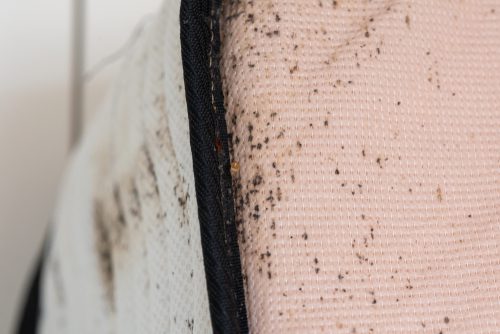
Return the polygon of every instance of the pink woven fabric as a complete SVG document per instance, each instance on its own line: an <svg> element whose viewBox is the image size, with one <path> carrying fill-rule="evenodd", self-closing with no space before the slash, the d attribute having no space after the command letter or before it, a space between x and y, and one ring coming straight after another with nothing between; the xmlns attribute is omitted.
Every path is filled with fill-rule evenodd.
<svg viewBox="0 0 500 334"><path fill-rule="evenodd" d="M500 1L491 0L459 1L425 0L414 1L366 0L299 0L249 1L227 1L224 14L222 66L230 130L233 137L233 174L251 333L500 333Z"/></svg>

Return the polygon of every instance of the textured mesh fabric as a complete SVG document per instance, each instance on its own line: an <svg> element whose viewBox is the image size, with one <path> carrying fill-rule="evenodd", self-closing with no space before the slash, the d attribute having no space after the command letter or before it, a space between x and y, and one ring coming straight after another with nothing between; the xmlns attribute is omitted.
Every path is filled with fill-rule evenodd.
<svg viewBox="0 0 500 334"><path fill-rule="evenodd" d="M199 228L184 90L179 33L179 0L167 0L160 14L151 20L129 54L108 105L102 111L89 129L73 157L63 184L51 238L51 245L43 277L42 333L210 333L211 326Z"/></svg>
<svg viewBox="0 0 500 334"><path fill-rule="evenodd" d="M229 124L233 146L233 175L250 330L256 333L500 333L500 2L493 0L460 1L320 0L227 1L224 9L222 67Z"/></svg>

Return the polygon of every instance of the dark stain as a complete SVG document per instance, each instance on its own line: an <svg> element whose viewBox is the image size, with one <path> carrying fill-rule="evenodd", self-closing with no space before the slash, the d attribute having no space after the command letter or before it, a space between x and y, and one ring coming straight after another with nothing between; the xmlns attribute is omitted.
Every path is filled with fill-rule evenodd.
<svg viewBox="0 0 500 334"><path fill-rule="evenodd" d="M440 186L438 185L437 189L436 190L436 197L439 202L442 202L443 200L443 192Z"/></svg>
<svg viewBox="0 0 500 334"><path fill-rule="evenodd" d="M192 319L186 319L186 323L188 330L192 333L194 333L194 318L190 318Z"/></svg>
<svg viewBox="0 0 500 334"><path fill-rule="evenodd" d="M144 153L144 155L146 159L147 165L147 169L150 176L153 180L152 183L154 186L156 195L160 195L159 194L158 182L157 177L151 157L149 150L145 144L142 149Z"/></svg>
<svg viewBox="0 0 500 334"><path fill-rule="evenodd" d="M131 196L132 194L131 201L129 211L131 216L136 218L139 220L143 219L142 218L142 213L141 204L139 196L138 190L134 181L133 179L131 182L132 186L131 187Z"/></svg>
<svg viewBox="0 0 500 334"><path fill-rule="evenodd" d="M278 30L272 30L274 31L270 31L266 33L266 36L269 37L278 36L280 35L280 31Z"/></svg>
<svg viewBox="0 0 500 334"><path fill-rule="evenodd" d="M117 209L118 215L117 219L120 224L124 226L126 225L126 221L124 213L122 201L121 199L120 188L115 184L113 188L113 198L115 203L114 203Z"/></svg>
<svg viewBox="0 0 500 334"><path fill-rule="evenodd" d="M114 310L114 276L112 252L112 243L111 234L106 222L107 216L105 212L104 205L100 200L94 200L94 210L93 215L96 245L95 244L102 282L105 289L105 295L111 309Z"/></svg>

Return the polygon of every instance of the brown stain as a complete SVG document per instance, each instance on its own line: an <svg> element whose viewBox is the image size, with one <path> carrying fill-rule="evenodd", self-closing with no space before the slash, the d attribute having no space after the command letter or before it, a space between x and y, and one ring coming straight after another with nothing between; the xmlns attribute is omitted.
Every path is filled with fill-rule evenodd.
<svg viewBox="0 0 500 334"><path fill-rule="evenodd" d="M113 256L112 248L113 249L111 233L107 222L108 218L106 213L104 203L100 200L94 200L94 210L93 214L95 237L96 245L95 245L102 283L105 289L105 296L111 309L114 310L114 279Z"/></svg>
<svg viewBox="0 0 500 334"><path fill-rule="evenodd" d="M123 226L127 225L126 224L125 216L121 197L120 190L119 186L116 183L113 187L113 197L115 206L117 209L117 215L118 213L117 219L119 224Z"/></svg>
<svg viewBox="0 0 500 334"><path fill-rule="evenodd" d="M180 211L179 223L181 227L189 224L188 204L191 197L188 186L187 185L186 180L177 173L176 183L173 188L173 192L176 198L177 198L178 206L181 212ZM189 239L188 242L189 244Z"/></svg>
<svg viewBox="0 0 500 334"><path fill-rule="evenodd" d="M115 309L115 274L121 260L126 257L130 242L134 242L130 238L133 234L129 232L131 228L137 228L138 224L143 223L142 201L149 200L159 202L159 194L157 174L148 147L144 144L139 151L139 155L136 166L127 174L113 181L104 181L99 186L99 193L94 200L93 207L93 227L95 238L95 247L101 280L104 291L105 297L111 310ZM189 196L189 192L180 192L178 199L178 204L183 211ZM142 193L140 193L135 182L140 182L143 188ZM157 218L161 218L163 213L159 212Z"/></svg>
<svg viewBox="0 0 500 334"><path fill-rule="evenodd" d="M237 161L233 161L231 164L231 172L235 173L239 172L240 168L240 166L238 162Z"/></svg>
<svg viewBox="0 0 500 334"><path fill-rule="evenodd" d="M439 184L436 190L436 197L439 202L442 202L443 200L443 191L440 185Z"/></svg>
<svg viewBox="0 0 500 334"><path fill-rule="evenodd" d="M158 181L154 165L148 148L145 144L142 147L143 156L144 155L147 166L147 170L152 180L152 184L154 185L154 194L150 194L150 196L156 195L158 196L159 194Z"/></svg>
<svg viewBox="0 0 500 334"><path fill-rule="evenodd" d="M129 209L128 210L130 215L133 217L137 220L142 220L142 211L140 199L138 190L134 179L131 179L129 185L130 183L130 187L129 189L131 196Z"/></svg>
<svg viewBox="0 0 500 334"><path fill-rule="evenodd" d="M116 267L116 262L118 258L125 256L130 242L129 237L128 229L135 227L131 222L141 222L142 218L142 211L139 193L133 177L128 176L110 186L102 185L101 194L94 199L93 206L93 225L96 255L100 273L102 284L104 288L105 297L111 310L114 310L114 291Z"/></svg>

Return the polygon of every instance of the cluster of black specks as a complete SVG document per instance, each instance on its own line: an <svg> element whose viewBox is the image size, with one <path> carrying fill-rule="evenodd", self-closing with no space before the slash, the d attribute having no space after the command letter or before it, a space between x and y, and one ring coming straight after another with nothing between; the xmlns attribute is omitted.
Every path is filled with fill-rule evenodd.
<svg viewBox="0 0 500 334"><path fill-rule="evenodd" d="M194 333L194 318L190 318L192 319L187 319L185 320L186 324L187 327L190 333Z"/></svg>
<svg viewBox="0 0 500 334"><path fill-rule="evenodd" d="M373 290L372 290L368 292L371 297L371 303L372 305L376 305L377 304L377 300L375 295L375 291Z"/></svg>
<svg viewBox="0 0 500 334"><path fill-rule="evenodd" d="M189 188L184 177L178 176L176 183L173 188L173 191L178 202L178 205L181 211L181 215L179 217L179 222L180 226L189 225L188 206L188 202L190 198ZM188 241L189 244L189 238Z"/></svg>
<svg viewBox="0 0 500 334"><path fill-rule="evenodd" d="M233 182L233 188L235 199L235 206L236 222L240 243L244 251L251 247L245 247L246 243L257 237L261 230L267 230L271 234L272 238L276 238L277 223L274 219L268 226L261 226L260 224L262 215L273 210L282 199L282 191L279 185L269 186L265 179L266 171L273 170L278 177L282 174L277 162L272 162L271 167L265 169L258 164L252 162L254 156L252 152L255 150L261 151L267 149L272 140L269 136L263 136L260 130L256 130L250 121L244 129L246 133L244 141L239 140L237 136L229 135L230 141L230 155L233 159L233 165L236 160L235 153L235 149L241 145L245 145L251 149L245 156L238 159L245 164L251 164L253 173L251 177L244 182L240 176L241 168L238 162L238 168L232 168ZM258 272L268 278L269 280L273 278L271 257L271 251L268 246L264 252L251 251L259 260ZM266 117L258 112L251 112L252 117L257 118ZM276 113L269 115L269 125L276 116ZM265 199L263 203L257 200L265 194ZM237 122L234 122L233 127L237 127Z"/></svg>
<svg viewBox="0 0 500 334"><path fill-rule="evenodd" d="M259 261L258 270L259 274L264 275L264 273L269 280L271 279L273 275L271 269L272 268L271 253L268 247L265 252L261 252L259 255ZM254 251L254 254L256 254L256 251Z"/></svg>
<svg viewBox="0 0 500 334"><path fill-rule="evenodd" d="M266 36L268 37L279 36L280 32L279 30L274 30L266 32Z"/></svg>
<svg viewBox="0 0 500 334"><path fill-rule="evenodd" d="M189 225L189 204L191 196L189 190L189 185L181 171L182 166L177 164L171 164L169 163L166 171L168 176L175 181L172 191L177 201L175 204L180 210L180 214L177 219L180 227ZM171 141L166 113L162 112L158 125L158 129L156 132L157 143L161 149L171 147ZM154 187L155 193L157 197L159 196L158 181L153 162L148 149L146 145L143 145L143 153L147 162L149 174L150 175L148 183L150 187ZM222 151L222 143L218 137L215 140L214 145L217 152ZM164 219L168 213L164 212L160 212L156 215L158 219ZM165 156L166 161L173 161L167 156ZM165 97L160 97L158 101L164 101ZM187 243L190 244L190 237L187 237ZM162 153L167 150L161 150Z"/></svg>
<svg viewBox="0 0 500 334"><path fill-rule="evenodd" d="M275 219L268 223L269 213L275 210L284 197L283 189L279 183L284 176L283 182L290 183L295 183L297 178L293 166L286 166L284 161L279 157L264 166L256 162L255 156L265 154L265 152L274 141L283 141L288 140L288 128L277 127L273 135L268 135L268 130L273 128L273 122L279 118L277 110L265 114L260 110L246 111L236 106L235 110L230 110L228 118L230 143L230 156L234 164L237 160L241 168L232 169L234 199L237 228L242 252L251 253L261 261L267 262L259 267L259 271L270 279L274 277L271 268L270 257L266 255L273 253L268 249L264 252L254 252L248 244L261 233L267 232L273 239L277 237L279 223ZM233 24L237 20L244 23L244 30L253 34L261 34L265 39L269 38L273 39L281 36L280 24L287 19L281 13L273 10L274 5L270 4L267 10L271 10L273 21L267 21L269 14L261 15L254 10L254 3L250 1L243 3L235 1L228 6L231 15L226 16L225 23ZM254 69L259 67L259 57L267 57L249 41L248 48L257 58L249 62L244 60L242 55L231 53L228 60L228 65L234 69L244 63L250 68ZM300 140L294 140L294 147L290 146L284 154L291 157L296 151L298 155L308 145ZM300 69L298 56L294 59L287 57L289 75L295 75ZM295 43L290 46L293 53L300 49L300 45ZM265 124L266 128L254 127L254 120L258 124ZM266 178L269 174L274 176L270 182ZM328 127L328 119L322 124ZM245 171L245 180L240 176ZM295 32L293 34L287 37L295 38ZM319 90L315 89L312 93L317 94ZM247 119L242 123L243 118ZM251 171L251 175L246 174Z"/></svg>
<svg viewBox="0 0 500 334"><path fill-rule="evenodd" d="M291 155L306 152L309 143L302 138L294 138L294 129L277 126L272 122L280 117L279 110L274 110L268 114L262 111L245 111L238 106L229 111L230 132L237 132L238 136L231 137L231 156L233 161L240 161L245 172L245 181L240 178L240 168L233 170L234 192L236 199L236 213L241 245L245 243L264 231L274 239L279 231L280 222L273 219L270 223L265 213L276 209L283 197L280 181L295 183L300 174L296 175L293 166L288 166L278 157L268 161L265 166L254 162L254 156L266 154L266 150L277 141L285 139L289 145L285 154ZM336 278L334 296L328 295L320 296L320 302L327 298L343 298L349 301L359 297L373 307L377 307L384 303L378 291L369 286L360 297L346 289L350 273L356 272L357 277L363 272L369 272L377 262L376 255L371 249L378 240L378 229L379 221L368 212L358 212L356 216L363 229L351 240L355 260L350 271L340 268L334 272L326 272L322 259L312 254L307 254L310 270L320 276L331 275ZM355 69L363 67L368 60L384 56L384 39L377 31L377 25L386 13L380 11L375 13L367 14L359 24L359 29L342 44L334 46L332 54L326 59L319 60L325 65L331 66L340 59L344 60L350 58L345 52L354 52ZM240 15L255 33L260 33L266 38L291 37L292 43L282 43L290 49L283 50L285 65L285 75L291 78L298 77L305 66L299 55L305 47L293 41L294 36L301 32L293 32L291 36L284 36L286 31L278 26L287 20L285 16L269 8L274 19L270 21L260 20L257 13L244 13ZM363 146L356 149L359 157L382 173L389 169L393 161L402 160L402 156L388 156ZM269 246L255 251L248 245L243 247L243 252L250 253L259 263L259 273L270 281L274 276L271 270L274 253ZM330 167L341 187L350 192L353 196L369 192L368 186L359 181L345 180L344 166L335 161ZM394 253L394 260L398 262L388 274L395 285L398 280L409 295L414 294L412 281L404 276L400 266L404 266L403 256ZM389 1L385 11L399 14L397 21L411 33L417 21L411 18L409 12L397 11L394 7L395 1ZM331 86L336 89L352 89L357 83L353 78L346 77L335 79ZM429 68L429 80L439 91L441 87L439 77L438 64L435 60ZM246 64L252 69L259 66L258 58L249 63L240 57L232 54L228 60L229 65L238 66ZM327 115L317 122L310 121L306 124L311 129L324 129L330 127L331 119ZM289 237L305 244L315 237L305 229ZM307 89L308 101L312 102L320 96L320 90L314 86ZM348 10L348 6L340 1L328 1L334 10ZM401 110L407 106L407 101L397 100L388 101L396 110ZM320 38L326 38L328 26L311 31ZM244 113L246 121L250 117L259 118L254 125L250 122L236 121ZM411 194L418 191L414 183L403 189ZM439 202L443 200L442 188L438 186L436 196ZM258 56L259 51L250 43L247 47ZM308 288L303 282L299 287L294 288L301 292ZM433 58L430 49L426 53L429 65ZM319 7L327 7L327 1L317 1ZM245 10L253 10L253 3L248 1ZM363 277L362 282L368 282L370 277ZM266 128L261 131L260 124L265 124ZM368 328L368 332L375 332L374 328ZM449 324L449 318L445 317L445 323ZM283 316L283 311L278 311L279 316ZM271 180L266 179L269 175L273 176ZM269 136L270 129L275 132ZM352 333L359 331L354 327ZM399 304L400 298L394 300ZM422 321L422 327L427 326Z"/></svg>
<svg viewBox="0 0 500 334"><path fill-rule="evenodd" d="M410 279L407 279L407 284L405 286L406 289L409 290L413 290L414 286L412 284Z"/></svg>
<svg viewBox="0 0 500 334"><path fill-rule="evenodd" d="M388 159L386 156L385 158L378 156L375 161L376 161L376 163L380 169L383 169L384 167L384 162L387 162L388 160Z"/></svg>

